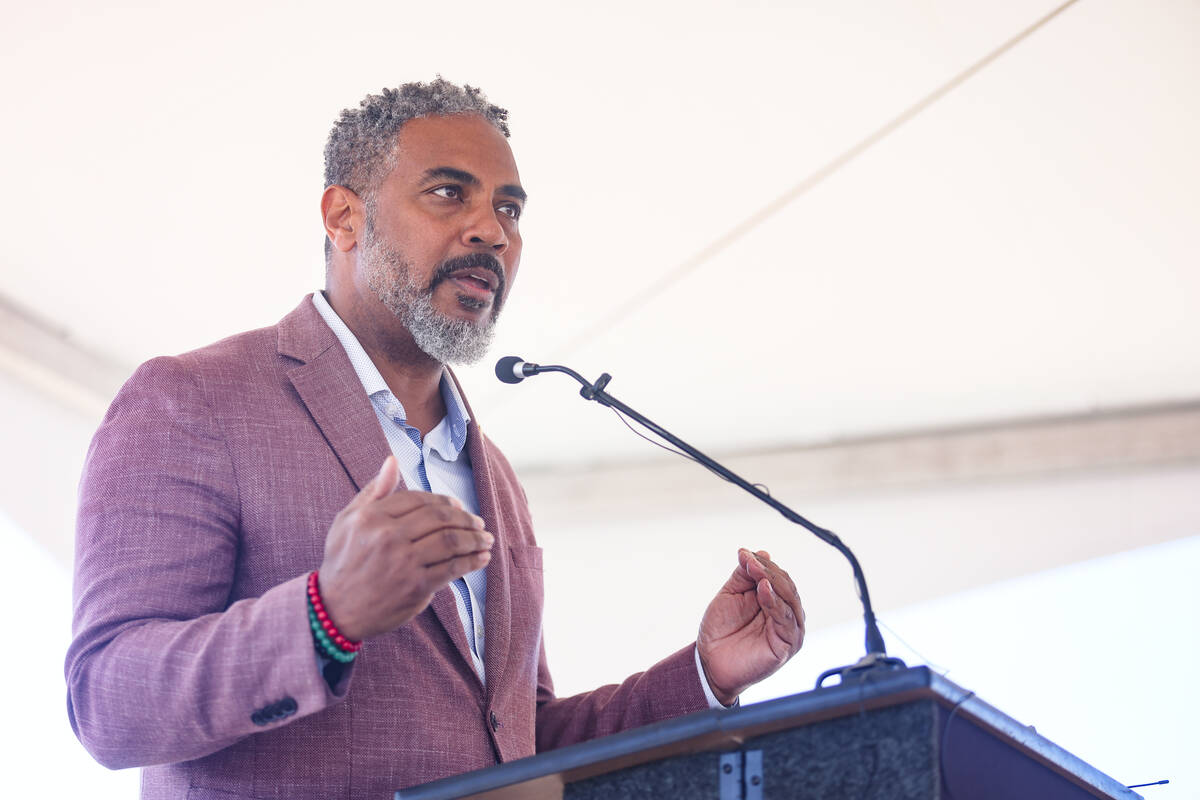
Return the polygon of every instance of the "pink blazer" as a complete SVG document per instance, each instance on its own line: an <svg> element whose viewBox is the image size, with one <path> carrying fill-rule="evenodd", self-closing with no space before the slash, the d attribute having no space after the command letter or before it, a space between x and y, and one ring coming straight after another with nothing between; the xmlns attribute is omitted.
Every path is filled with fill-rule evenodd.
<svg viewBox="0 0 1200 800"><path fill-rule="evenodd" d="M91 445L81 485L76 545L74 635L66 660L69 717L78 737L98 761L113 768L143 766L143 798L384 798L400 788L706 708L690 645L625 682L567 698L555 698L542 644L542 563L523 490L505 458L472 421L467 440L482 517L496 536L487 589L485 689L473 668L450 588L440 591L427 610L401 629L368 640L353 665L332 690L318 671L307 620L304 577L322 561L324 538L334 516L376 472L390 451L368 400L340 344L307 298L276 326L238 335L182 356L157 358L141 366L116 397Z"/></svg>

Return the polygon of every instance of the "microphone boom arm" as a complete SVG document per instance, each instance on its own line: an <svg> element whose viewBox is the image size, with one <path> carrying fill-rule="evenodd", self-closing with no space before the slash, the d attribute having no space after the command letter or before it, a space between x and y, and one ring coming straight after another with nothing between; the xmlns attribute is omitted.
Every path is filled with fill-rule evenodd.
<svg viewBox="0 0 1200 800"><path fill-rule="evenodd" d="M904 661L886 656L886 648L873 611L864 575L859 562L847 545L833 532L813 523L757 486L751 483L608 393L605 389L612 377L605 372L594 383L590 383L576 372L564 366L526 364L530 374L545 372L559 372L569 375L581 384L580 394L583 398L613 409L630 418L688 455L713 472L739 487L776 510L786 519L803 527L840 552L849 561L862 604L865 627L866 656L855 665L828 671L818 679L818 686L831 674L841 674L844 680L850 673L875 668L904 669Z"/></svg>

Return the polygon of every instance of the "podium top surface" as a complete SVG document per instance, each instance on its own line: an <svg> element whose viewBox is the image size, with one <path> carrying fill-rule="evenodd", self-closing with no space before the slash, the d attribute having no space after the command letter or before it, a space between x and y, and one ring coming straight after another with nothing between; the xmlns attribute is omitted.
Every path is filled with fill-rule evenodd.
<svg viewBox="0 0 1200 800"><path fill-rule="evenodd" d="M1099 797L1138 799L1139 795L1037 733L1032 727L1023 725L927 667L917 667L866 676L864 680L827 687L733 709L713 709L638 728L480 770L397 791L395 800L426 800L534 798L550 800L562 797L562 786L580 779L684 753L733 750L749 739L789 728L924 699L954 711L955 719L968 720Z"/></svg>

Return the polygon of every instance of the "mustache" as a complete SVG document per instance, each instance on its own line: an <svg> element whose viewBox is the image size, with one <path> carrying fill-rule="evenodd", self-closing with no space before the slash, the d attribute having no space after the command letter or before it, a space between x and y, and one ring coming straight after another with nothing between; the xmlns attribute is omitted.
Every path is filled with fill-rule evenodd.
<svg viewBox="0 0 1200 800"><path fill-rule="evenodd" d="M448 279L451 274L460 270L468 268L483 268L491 272L497 279L496 302L498 306L506 295L506 279L502 265L496 257L486 252L476 252L448 259L440 264L433 273L426 291L429 295L442 282Z"/></svg>

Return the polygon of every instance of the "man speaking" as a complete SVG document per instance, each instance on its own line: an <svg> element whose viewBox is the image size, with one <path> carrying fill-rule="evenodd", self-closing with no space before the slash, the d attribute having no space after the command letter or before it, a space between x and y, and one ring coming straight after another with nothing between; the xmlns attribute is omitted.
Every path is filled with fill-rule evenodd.
<svg viewBox="0 0 1200 800"><path fill-rule="evenodd" d="M743 689L779 669L802 645L804 615L793 581L763 552L739 551L736 569L704 613L697 640L626 681L567 698L555 697L542 642L542 566L524 493L506 459L483 433L448 365L482 358L519 267L525 196L508 142L507 113L473 89L438 80L374 94L340 116L329 136L321 209L326 237L327 283L275 326L237 335L191 353L143 364L116 397L91 445L81 486L76 552L74 638L66 659L69 715L78 737L99 762L114 768L142 766L144 798L382 798L401 788L733 701ZM640 587L649 604L670 586L670 575L647 572Z"/></svg>

